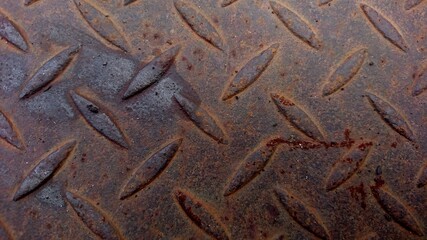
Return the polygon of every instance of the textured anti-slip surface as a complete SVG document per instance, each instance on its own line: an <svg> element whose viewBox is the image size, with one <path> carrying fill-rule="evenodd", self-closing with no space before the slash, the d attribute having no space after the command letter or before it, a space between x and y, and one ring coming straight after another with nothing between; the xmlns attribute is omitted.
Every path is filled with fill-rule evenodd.
<svg viewBox="0 0 427 240"><path fill-rule="evenodd" d="M0 0L0 194L0 239L427 239L427 66L427 0L72 0Z"/></svg>

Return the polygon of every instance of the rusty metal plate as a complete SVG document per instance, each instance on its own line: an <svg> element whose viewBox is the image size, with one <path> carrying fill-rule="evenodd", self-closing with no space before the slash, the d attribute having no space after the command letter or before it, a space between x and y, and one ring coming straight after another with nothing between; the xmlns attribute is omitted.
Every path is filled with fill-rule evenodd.
<svg viewBox="0 0 427 240"><path fill-rule="evenodd" d="M216 0L1 0L0 5L0 215L0 239L427 239L427 1L423 0Z"/></svg>

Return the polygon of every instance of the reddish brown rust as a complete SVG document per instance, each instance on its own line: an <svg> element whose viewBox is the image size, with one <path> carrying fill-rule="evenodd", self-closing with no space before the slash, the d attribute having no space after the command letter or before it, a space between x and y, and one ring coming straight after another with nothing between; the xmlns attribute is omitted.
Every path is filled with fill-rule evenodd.
<svg viewBox="0 0 427 240"><path fill-rule="evenodd" d="M424 239L427 223L426 207L427 169L427 94L427 25L426 18L427 0L377 1L311 0L210 0L113 0L0 0L0 191L0 239L108 239L382 239Z"/></svg>

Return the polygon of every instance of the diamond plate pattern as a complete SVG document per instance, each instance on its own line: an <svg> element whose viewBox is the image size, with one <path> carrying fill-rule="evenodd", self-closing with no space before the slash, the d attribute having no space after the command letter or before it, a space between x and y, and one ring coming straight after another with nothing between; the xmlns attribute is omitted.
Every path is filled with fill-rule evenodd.
<svg viewBox="0 0 427 240"><path fill-rule="evenodd" d="M0 239L358 239L424 239L426 230L427 136L426 82L427 42L426 1L336 0L276 0L272 1L250 0L160 0L156 1L134 0L27 0L23 1L3 0L0 4L0 186Z"/></svg>

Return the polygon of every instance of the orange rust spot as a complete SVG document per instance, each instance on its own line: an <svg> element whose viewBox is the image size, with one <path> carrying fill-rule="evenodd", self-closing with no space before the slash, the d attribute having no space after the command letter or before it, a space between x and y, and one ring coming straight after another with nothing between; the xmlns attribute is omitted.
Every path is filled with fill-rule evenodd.
<svg viewBox="0 0 427 240"><path fill-rule="evenodd" d="M385 182L380 175L379 177L377 177L374 179L375 183L375 185L370 187L373 189L378 189L382 187L385 183Z"/></svg>
<svg viewBox="0 0 427 240"><path fill-rule="evenodd" d="M291 151L295 149L300 149L305 150L323 148L327 149L330 148L351 148L355 141L350 136L350 132L349 130L345 130L345 140L341 142L326 142L322 141L318 142L303 141L299 140L288 140L281 138L276 138L271 140L267 142L266 146L269 147L275 147L281 144L285 144L285 145L289 146ZM366 146L373 143L365 143L365 147Z"/></svg>
<svg viewBox="0 0 427 240"><path fill-rule="evenodd" d="M368 147L372 146L374 144L371 142L366 142L368 143L363 143L358 146L358 147L361 151L365 151Z"/></svg>
<svg viewBox="0 0 427 240"><path fill-rule="evenodd" d="M367 195L364 189L364 185L362 181L359 186L352 186L347 189L350 191L351 197L355 199L356 201L360 201L361 207L364 209L366 209L366 204L365 200Z"/></svg>
<svg viewBox="0 0 427 240"><path fill-rule="evenodd" d="M285 98L284 97L277 94L276 93L273 97L278 99L284 106L294 106L295 104L291 101Z"/></svg>

